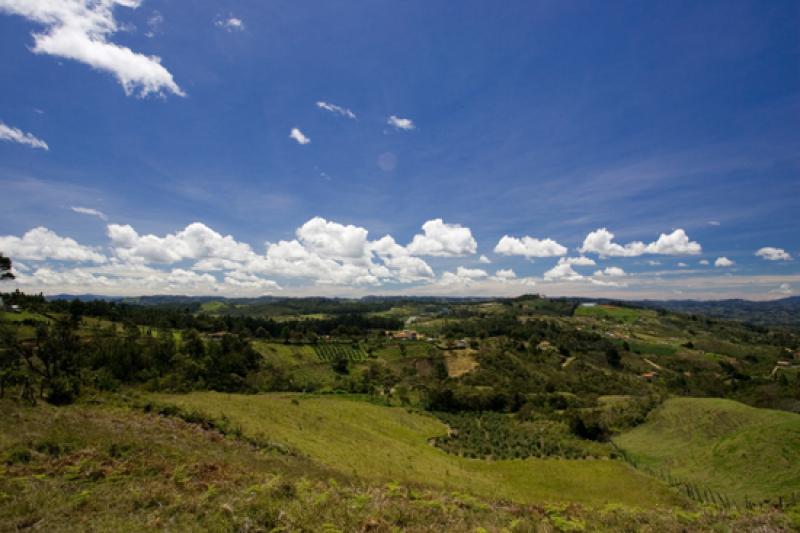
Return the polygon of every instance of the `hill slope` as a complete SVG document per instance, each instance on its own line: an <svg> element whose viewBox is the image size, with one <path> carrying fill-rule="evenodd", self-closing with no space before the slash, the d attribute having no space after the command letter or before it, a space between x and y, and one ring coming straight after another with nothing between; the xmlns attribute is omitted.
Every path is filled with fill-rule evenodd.
<svg viewBox="0 0 800 533"><path fill-rule="evenodd" d="M504 498L526 503L540 501L570 501L596 505L618 503L644 507L681 504L680 498L661 483L637 472L621 462L604 460L571 460L539 459L486 461L449 455L427 443L427 439L446 433L447 427L433 417L410 413L401 408L388 408L361 401L324 397L307 397L289 394L242 395L208 392L183 395L154 395L157 401L200 411L215 417L225 415L243 427L245 434L264 437L287 444L310 456L314 460L343 473L381 482L393 482L471 492L482 496Z"/></svg>
<svg viewBox="0 0 800 533"><path fill-rule="evenodd" d="M800 415L781 411L754 408L731 400L712 398L675 398L669 400L650 415L646 423L614 439L616 444L635 458L637 463L655 469L668 471L677 479L699 484L736 499L764 499L787 495L800 489Z"/></svg>

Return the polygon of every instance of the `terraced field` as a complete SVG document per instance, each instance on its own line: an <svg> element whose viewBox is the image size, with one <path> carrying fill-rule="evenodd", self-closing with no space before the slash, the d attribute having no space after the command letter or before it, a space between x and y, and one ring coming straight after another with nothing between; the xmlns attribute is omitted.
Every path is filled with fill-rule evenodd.
<svg viewBox="0 0 800 533"><path fill-rule="evenodd" d="M319 397L289 394L242 395L205 392L185 395L152 394L153 400L199 411L215 417L224 415L242 426L244 433L284 443L326 466L356 478L470 492L479 496L508 499L519 502L568 501L597 505L616 503L640 507L683 505L683 499L661 483L636 471L622 462L606 460L571 460L539 459L486 461L452 456L428 444L428 439L445 433L447 428L435 418L398 408L381 407L370 403L332 397Z"/></svg>

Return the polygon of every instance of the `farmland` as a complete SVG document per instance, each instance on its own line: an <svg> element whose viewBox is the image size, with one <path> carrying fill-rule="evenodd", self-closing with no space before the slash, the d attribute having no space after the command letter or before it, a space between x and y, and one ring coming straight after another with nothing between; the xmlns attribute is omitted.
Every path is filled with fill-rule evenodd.
<svg viewBox="0 0 800 533"><path fill-rule="evenodd" d="M568 300L526 297L491 301L266 301L185 301L152 305L24 300L24 313L2 315L4 407L13 417L1 425L0 446L6 476L0 480L0 516L17 527L42 519L50 531L68 530L67 521L84 515L106 528L136 529L161 523L225 530L258 520L273 527L322 529L325 523L361 528L378 514L399 513L389 522L424 531L428 520L444 529L504 528L631 529L633 525L667 531L697 528L788 527L796 512L799 402L795 356L800 339L792 330L761 328L616 304L583 308ZM321 507L320 498L342 504L349 514ZM153 436L168 427L177 441ZM192 513L207 503L215 508L192 518ZM53 506L40 510L48 494L53 494Z"/></svg>

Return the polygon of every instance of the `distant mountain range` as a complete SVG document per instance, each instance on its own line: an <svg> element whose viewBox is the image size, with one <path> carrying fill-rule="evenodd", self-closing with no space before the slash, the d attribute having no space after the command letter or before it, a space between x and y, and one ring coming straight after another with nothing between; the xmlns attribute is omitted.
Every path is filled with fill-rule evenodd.
<svg viewBox="0 0 800 533"><path fill-rule="evenodd" d="M697 314L713 317L740 321L760 325L772 325L800 327L800 295L771 301L754 301L739 299L701 301L697 300L621 300L578 298L566 298L578 302L619 303L626 305L645 307L689 314ZM374 303L399 301L434 302L481 301L495 300L495 298L378 296L368 296L358 299L316 297L310 298L296 298L269 296L253 298L228 298L216 296L185 296L163 295L132 297L118 297L94 295L90 294L76 295L61 294L47 297L51 300L69 300L78 299L83 301L106 300L142 305L189 305L217 301L240 304L261 304L285 301L317 301L322 302L357 300Z"/></svg>

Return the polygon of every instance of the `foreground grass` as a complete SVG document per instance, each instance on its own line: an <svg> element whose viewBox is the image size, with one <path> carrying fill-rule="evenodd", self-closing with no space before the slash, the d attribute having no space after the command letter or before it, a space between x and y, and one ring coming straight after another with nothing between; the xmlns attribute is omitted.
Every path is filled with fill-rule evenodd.
<svg viewBox="0 0 800 533"><path fill-rule="evenodd" d="M754 408L731 400L706 398L674 398L652 413L646 423L616 438L615 443L631 455L639 464L653 469L667 471L675 478L701 485L740 501L747 497L751 500L769 499L800 491L800 415L788 412Z"/></svg>
<svg viewBox="0 0 800 533"><path fill-rule="evenodd" d="M181 420L103 404L77 405L59 408L43 405L31 407L0 400L0 459L0 531L134 531L155 530L178 531L498 531L666 531L706 530L731 531L751 530L780 531L792 528L789 518L776 512L724 514L712 509L692 511L670 508L642 511L618 504L589 508L574 504L521 505L474 498L462 490L445 491L414 488L395 483L371 484L332 471L305 458L266 451Z"/></svg>
<svg viewBox="0 0 800 533"><path fill-rule="evenodd" d="M285 394L241 395L206 392L184 395L153 395L156 401L206 413L213 417L226 416L243 427L245 435L284 443L317 461L343 474L372 482L397 482L414 486L464 491L483 497L502 498L524 503L539 502L577 502L592 505L618 504L646 507L684 505L684 500L660 482L643 475L620 461L541 459L486 461L452 456L428 444L428 439L445 433L448 429L435 418L397 408L391 408L346 399Z"/></svg>

